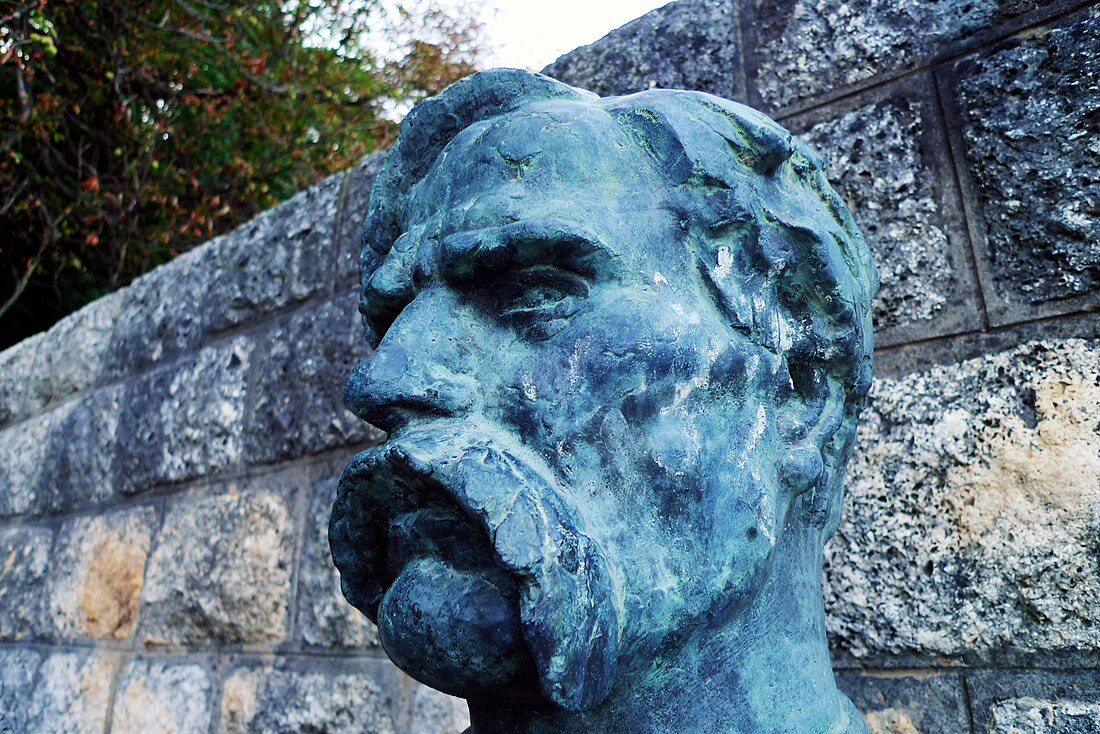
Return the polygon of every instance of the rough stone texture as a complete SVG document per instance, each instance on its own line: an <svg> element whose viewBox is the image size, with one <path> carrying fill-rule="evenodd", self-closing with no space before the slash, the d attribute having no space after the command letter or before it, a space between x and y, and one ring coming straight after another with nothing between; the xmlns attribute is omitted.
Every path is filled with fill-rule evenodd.
<svg viewBox="0 0 1100 734"><path fill-rule="evenodd" d="M98 504L115 497L114 460L122 387L110 386L84 394L47 412L0 431L0 516L70 510L90 504Z"/></svg>
<svg viewBox="0 0 1100 734"><path fill-rule="evenodd" d="M41 509L40 497L36 491L40 476L46 472L45 461L50 436L56 434L57 428L69 415L72 406L61 406L56 410L32 418L19 424L10 426L0 431L0 518L17 515Z"/></svg>
<svg viewBox="0 0 1100 734"><path fill-rule="evenodd" d="M969 718L961 678L956 674L930 675L884 675L863 674L857 671L841 671L836 674L838 687L848 694L862 713L872 734L954 734L967 731Z"/></svg>
<svg viewBox="0 0 1100 734"><path fill-rule="evenodd" d="M253 318L303 300L326 289L330 283L334 257L332 237L339 187L344 174L340 173L332 176L262 214L231 233L210 243L211 270L204 279L204 297L201 307L206 329L215 333Z"/></svg>
<svg viewBox="0 0 1100 734"><path fill-rule="evenodd" d="M568 83L591 90L602 96L627 94L655 87L700 90L728 98L744 99L740 54L741 46L735 4L726 0L681 0L651 12L612 32L598 42L572 51L545 68L542 73Z"/></svg>
<svg viewBox="0 0 1100 734"><path fill-rule="evenodd" d="M838 533L827 548L826 599L832 648L859 658L911 654L982 659L1004 648L1017 653L1075 651L1095 656L1100 650L1100 561L1100 431L1100 341L1069 340L1038 343L893 380L879 380L873 389L871 406L862 418L848 485L850 503Z"/></svg>
<svg viewBox="0 0 1100 734"><path fill-rule="evenodd" d="M25 418L40 410L42 406L33 389L28 389L39 374L36 365L39 345L48 341L45 334L38 334L19 343L0 353L0 429L8 424Z"/></svg>
<svg viewBox="0 0 1100 734"><path fill-rule="evenodd" d="M266 344L267 356L254 388L254 406L246 441L246 459L251 463L266 463L363 441L380 435L343 406L343 382L354 366L369 354L357 309L358 293L353 291L313 307L300 310L274 323L259 343Z"/></svg>
<svg viewBox="0 0 1100 734"><path fill-rule="evenodd" d="M28 705L26 734L103 734L105 727L109 704L110 685L117 665L115 658L105 653L83 651L52 654L44 661L39 670L39 677Z"/></svg>
<svg viewBox="0 0 1100 734"><path fill-rule="evenodd" d="M944 176L932 168L921 148L923 121L921 105L911 99L896 98L859 107L829 121L818 123L800 135L817 149L828 163L830 178L850 208L873 253L881 284L873 309L877 345L891 342L901 326L905 335L919 329L924 336L945 332L944 315L948 316L947 329L965 324L972 329L981 326L968 276L951 251L944 215L936 196L935 182ZM953 305L952 313L943 313Z"/></svg>
<svg viewBox="0 0 1100 734"><path fill-rule="evenodd" d="M20 734L27 731L29 727L27 702L33 694L36 674L43 658L35 651L17 649L0 649L0 734ZM0 608L4 607L0 600Z"/></svg>
<svg viewBox="0 0 1100 734"><path fill-rule="evenodd" d="M145 507L101 516L79 518L63 525L50 564L48 601L53 633L64 639L96 638L125 639L133 635L137 622L138 601L144 578L146 564L158 518L152 508Z"/></svg>
<svg viewBox="0 0 1100 734"><path fill-rule="evenodd" d="M157 732L176 734L207 734L210 722L209 701L211 690L210 676L201 665L145 660L137 660L129 664L123 674L113 708L111 734L150 734Z"/></svg>
<svg viewBox="0 0 1100 734"><path fill-rule="evenodd" d="M288 600L291 588L292 532L288 501L278 493L267 491L239 492L231 489L229 493L195 501L180 500L169 511L150 560L141 597L141 638L146 645L201 643L275 643L285 638ZM252 481L261 486L262 478Z"/></svg>
<svg viewBox="0 0 1100 734"><path fill-rule="evenodd" d="M150 486L199 477L236 463L242 454L246 384L253 345L245 336L203 349L194 355L146 374L129 384L122 398L117 433L126 439L118 441L114 469L121 492L137 492Z"/></svg>
<svg viewBox="0 0 1100 734"><path fill-rule="evenodd" d="M756 77L749 79L750 88L754 82L765 109L779 110L818 94L835 91L884 73L913 66L951 45L1029 9L1047 4L1050 0L947 0L932 3L916 0L883 3L875 0L852 0L843 3L832 0L755 0L755 16L749 25L756 30L755 43L748 44L756 54Z"/></svg>
<svg viewBox="0 0 1100 734"><path fill-rule="evenodd" d="M113 336L120 322L120 317L131 296L131 289L123 289L103 297L58 322L44 335L51 348L39 350L35 368L35 379L28 386L36 402L43 406L95 386L106 362L115 358Z"/></svg>
<svg viewBox="0 0 1100 734"><path fill-rule="evenodd" d="M1025 717L1030 707L1025 700L1055 704L1069 704L1075 712L1082 706L1087 711L1100 705L1100 676L1093 670L1078 672L1064 672L1056 670L967 672L968 687L974 734L1008 734L996 728L995 717L1000 707L1001 720L1007 722L1016 712ZM1093 728L1068 730L1077 734L1081 731L1093 734L1100 729L1092 722ZM1048 730L1038 729L1045 734L1061 734L1062 730L1056 729ZM1050 720L1057 721L1055 712L1050 711ZM1024 729L1025 734L1032 734L1033 730ZM1047 707L1039 704L1040 711Z"/></svg>
<svg viewBox="0 0 1100 734"><path fill-rule="evenodd" d="M1041 701L1029 698L1009 700L995 704L992 711L993 731L997 734L1094 734L1100 730L1100 704L1087 704L1065 701Z"/></svg>
<svg viewBox="0 0 1100 734"><path fill-rule="evenodd" d="M0 640L15 640L31 637L43 620L46 598L46 585L53 534L49 529L40 527L17 527L0 530Z"/></svg>
<svg viewBox="0 0 1100 734"><path fill-rule="evenodd" d="M406 695L405 715L398 717L398 731L410 734L459 734L466 731L470 724L469 710L464 700L444 695L424 686L415 685L410 695Z"/></svg>
<svg viewBox="0 0 1100 734"><path fill-rule="evenodd" d="M367 617L346 601L340 590L339 574L333 564L328 543L328 524L339 474L335 472L326 475L314 484L302 549L299 574L298 609L299 638L307 646L327 648L359 648L378 645L377 630Z"/></svg>
<svg viewBox="0 0 1100 734"><path fill-rule="evenodd" d="M46 442L40 471L33 485L36 509L53 513L102 504L117 496L118 486L115 473L116 447L121 443L118 422L124 399L124 388L118 384L85 394L54 412Z"/></svg>
<svg viewBox="0 0 1100 734"><path fill-rule="evenodd" d="M119 291L122 301L108 348L104 356L102 370L104 377L121 377L160 362L167 361L198 348L202 334L202 297L208 288L212 266L212 247L204 246L189 251L133 282L129 288Z"/></svg>
<svg viewBox="0 0 1100 734"><path fill-rule="evenodd" d="M358 279L362 228L366 217L370 188L386 157L386 151L378 151L365 157L353 168L347 172L341 199L341 210L336 229L337 247L337 271L336 278L338 283Z"/></svg>
<svg viewBox="0 0 1100 734"><path fill-rule="evenodd" d="M966 153L985 227L989 271L986 295L995 324L1017 319L1021 315L1069 310L1053 301L1083 296L1091 304L1100 304L1100 54L1100 11L1095 11L1065 27L1031 35L1002 50L968 59L957 68L959 107L963 118Z"/></svg>
<svg viewBox="0 0 1100 734"><path fill-rule="evenodd" d="M328 734L397 734L391 711L392 703L372 677L363 673L332 674L265 669L241 669L233 672L225 683L221 703L221 731L225 734L257 734L269 732L324 732Z"/></svg>

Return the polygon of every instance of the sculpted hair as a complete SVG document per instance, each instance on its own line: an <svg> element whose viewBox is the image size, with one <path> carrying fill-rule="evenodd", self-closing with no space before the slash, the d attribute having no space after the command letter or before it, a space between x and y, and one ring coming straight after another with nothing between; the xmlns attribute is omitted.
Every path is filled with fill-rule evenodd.
<svg viewBox="0 0 1100 734"><path fill-rule="evenodd" d="M776 356L783 400L840 403L835 423L820 437L824 472L802 501L810 521L830 535L839 518L840 479L854 439L856 420L870 388L872 363L871 301L878 284L868 249L844 203L828 183L822 160L808 147L765 116L745 106L699 92L652 90L629 96L603 98L531 72L503 69L474 74L417 106L402 123L401 134L374 183L363 239L360 273L363 285L403 231L403 215L408 196L452 139L468 126L538 103L557 101L587 104L605 110L648 155L668 186L668 196L678 211L701 280L731 327ZM800 440L804 426L780 426L788 440Z"/></svg>

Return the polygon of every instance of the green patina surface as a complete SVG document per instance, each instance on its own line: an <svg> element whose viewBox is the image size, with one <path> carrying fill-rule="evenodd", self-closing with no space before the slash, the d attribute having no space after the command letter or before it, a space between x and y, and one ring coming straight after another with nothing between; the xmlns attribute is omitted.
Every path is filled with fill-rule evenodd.
<svg viewBox="0 0 1100 734"><path fill-rule="evenodd" d="M871 375L870 303L876 279L866 246L814 153L754 110L706 94L663 90L603 99L536 74L500 69L470 77L414 109L374 186L362 249L362 310L374 352L346 382L346 402L356 413L389 433L388 441L355 457L344 474L330 525L332 551L348 600L377 622L386 651L399 666L429 685L470 700L474 734L590 732L865 732L863 721L835 686L825 642L820 586L822 547L840 519L841 479Z"/></svg>

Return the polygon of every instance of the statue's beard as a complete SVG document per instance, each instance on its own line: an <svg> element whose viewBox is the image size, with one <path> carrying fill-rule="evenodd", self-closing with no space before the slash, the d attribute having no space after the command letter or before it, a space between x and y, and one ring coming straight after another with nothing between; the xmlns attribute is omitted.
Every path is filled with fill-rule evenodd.
<svg viewBox="0 0 1100 734"><path fill-rule="evenodd" d="M509 624L516 627L535 667L543 697L565 710L578 711L593 708L605 699L614 678L621 622L607 562L598 545L583 532L576 509L537 461L504 434L488 426L439 421L420 429L398 431L385 443L355 456L341 479L330 525L330 545L347 600L379 624L383 642L393 657L406 620L399 619L409 596L434 597L413 604L414 617L420 617L424 605L462 604L425 591L445 581L462 590L467 605L484 609L458 609L467 623L491 628L460 639L505 638L488 642L489 651L509 649Z"/></svg>

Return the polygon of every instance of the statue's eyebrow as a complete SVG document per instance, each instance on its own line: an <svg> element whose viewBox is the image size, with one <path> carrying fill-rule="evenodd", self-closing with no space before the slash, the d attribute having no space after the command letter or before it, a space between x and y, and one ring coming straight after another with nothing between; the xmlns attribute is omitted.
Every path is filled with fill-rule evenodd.
<svg viewBox="0 0 1100 734"><path fill-rule="evenodd" d="M444 236L439 242L437 252L437 266L444 279L465 279L479 272L521 268L541 264L565 267L587 277L594 277L601 264L611 260L616 255L597 235L583 225L564 219L546 218L525 220L498 226L457 232Z"/></svg>

